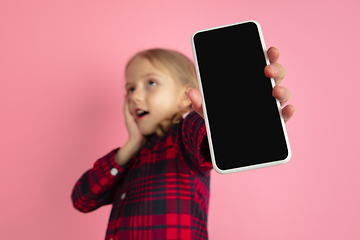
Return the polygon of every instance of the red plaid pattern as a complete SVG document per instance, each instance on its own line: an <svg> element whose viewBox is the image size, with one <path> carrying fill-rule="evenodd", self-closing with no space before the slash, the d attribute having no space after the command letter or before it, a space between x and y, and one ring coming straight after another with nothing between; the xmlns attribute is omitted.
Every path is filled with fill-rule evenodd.
<svg viewBox="0 0 360 240"><path fill-rule="evenodd" d="M162 137L155 135L150 138L141 150L127 165L122 167L115 162L114 155L119 148L115 149L95 162L93 168L85 172L75 185L72 194L73 206L81 212L89 212L107 204L113 204L105 239L107 240L126 239L154 240L159 239L208 239L207 226L207 218L209 202L209 189L211 164L204 120L195 112L190 112L187 117L176 124Z"/></svg>

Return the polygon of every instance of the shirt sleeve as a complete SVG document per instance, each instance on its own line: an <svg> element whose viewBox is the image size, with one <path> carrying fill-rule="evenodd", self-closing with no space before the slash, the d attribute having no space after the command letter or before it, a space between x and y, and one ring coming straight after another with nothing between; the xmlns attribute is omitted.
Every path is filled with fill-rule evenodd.
<svg viewBox="0 0 360 240"><path fill-rule="evenodd" d="M211 160L209 147L207 137L205 124L204 120L200 115L193 111L186 116L183 122L182 129L182 137L184 145L190 156L195 164L199 167L202 172L208 171L212 169L212 165Z"/></svg>
<svg viewBox="0 0 360 240"><path fill-rule="evenodd" d="M74 208L82 212L90 212L104 205L112 203L116 188L118 182L126 166L123 167L115 162L115 154L119 149L119 148L112 150L112 151L96 161L92 169L85 172L75 185L71 196Z"/></svg>

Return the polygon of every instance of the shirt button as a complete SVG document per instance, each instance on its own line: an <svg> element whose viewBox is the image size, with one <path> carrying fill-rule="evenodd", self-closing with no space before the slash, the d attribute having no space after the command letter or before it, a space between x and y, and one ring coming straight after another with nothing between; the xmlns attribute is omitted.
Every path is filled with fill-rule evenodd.
<svg viewBox="0 0 360 240"><path fill-rule="evenodd" d="M126 196L126 193L123 193L121 196L122 201Z"/></svg>
<svg viewBox="0 0 360 240"><path fill-rule="evenodd" d="M116 168L112 168L110 172L112 176L114 176L118 174L118 170Z"/></svg>

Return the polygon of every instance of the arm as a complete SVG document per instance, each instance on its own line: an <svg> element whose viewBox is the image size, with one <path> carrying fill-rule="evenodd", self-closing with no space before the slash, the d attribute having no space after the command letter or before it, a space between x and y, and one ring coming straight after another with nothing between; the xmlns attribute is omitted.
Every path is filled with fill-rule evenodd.
<svg viewBox="0 0 360 240"><path fill-rule="evenodd" d="M125 118L125 123L129 134L129 138L126 144L121 149L117 148L95 162L94 167L86 172L84 174L78 181L75 186L72 193L72 198L73 206L78 210L84 212L90 212L100 207L100 206L112 203L118 182L121 181L123 173L133 156L139 151L146 141L146 138L141 133L129 110L129 100L125 94L124 101L123 110Z"/></svg>
<svg viewBox="0 0 360 240"><path fill-rule="evenodd" d="M72 198L73 206L78 210L82 212L90 212L104 205L111 204L119 181L121 181L124 170L129 166L129 161L137 152L142 147L141 143L137 144L132 142L128 142L120 149L115 149L95 162L93 168L84 173L82 177L78 181L74 187L72 194Z"/></svg>
<svg viewBox="0 0 360 240"><path fill-rule="evenodd" d="M118 149L115 149L103 157L96 161L92 169L85 172L75 185L72 194L72 201L74 208L82 212L90 212L98 208L103 205L111 204L115 191L116 181L124 170L124 168L115 162L115 155L118 151Z"/></svg>
<svg viewBox="0 0 360 240"><path fill-rule="evenodd" d="M182 127L182 135L183 143L187 152L189 153L189 156L194 164L197 165L201 172L206 172L212 169L212 165L210 155L209 148L204 120L200 115L193 111L187 115L183 122Z"/></svg>

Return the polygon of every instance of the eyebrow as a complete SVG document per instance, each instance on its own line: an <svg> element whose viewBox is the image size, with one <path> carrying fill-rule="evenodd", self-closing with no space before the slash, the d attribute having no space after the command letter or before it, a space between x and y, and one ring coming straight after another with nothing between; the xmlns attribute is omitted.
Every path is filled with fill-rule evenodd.
<svg viewBox="0 0 360 240"><path fill-rule="evenodd" d="M160 75L155 73L148 73L144 75L140 78L145 78L151 76L155 76L160 77ZM126 83L125 88L125 89L130 85L133 83Z"/></svg>
<svg viewBox="0 0 360 240"><path fill-rule="evenodd" d="M144 78L152 75L160 77L160 75L155 73L148 73L143 76L141 77Z"/></svg>

